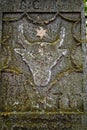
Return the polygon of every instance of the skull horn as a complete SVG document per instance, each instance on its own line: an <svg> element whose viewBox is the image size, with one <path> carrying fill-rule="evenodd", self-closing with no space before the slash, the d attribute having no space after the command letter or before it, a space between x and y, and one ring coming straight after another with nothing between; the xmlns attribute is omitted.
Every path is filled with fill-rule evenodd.
<svg viewBox="0 0 87 130"><path fill-rule="evenodd" d="M18 40L25 49L27 47L24 45L30 45L31 43L26 39L24 35L23 24L20 24L18 28L18 32L19 32L18 36Z"/></svg>
<svg viewBox="0 0 87 130"><path fill-rule="evenodd" d="M58 49L61 45L62 46L64 40L65 34L65 28L63 27L61 27L60 35L54 43L54 44L58 46L57 47Z"/></svg>

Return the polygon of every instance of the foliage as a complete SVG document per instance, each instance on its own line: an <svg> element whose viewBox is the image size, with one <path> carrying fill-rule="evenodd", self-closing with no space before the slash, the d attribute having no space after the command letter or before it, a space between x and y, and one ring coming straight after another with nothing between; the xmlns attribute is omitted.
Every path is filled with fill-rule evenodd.
<svg viewBox="0 0 87 130"><path fill-rule="evenodd" d="M85 14L87 14L87 0L84 0L84 4L85 10Z"/></svg>
<svg viewBox="0 0 87 130"><path fill-rule="evenodd" d="M87 0L84 0L84 7L86 20L86 29L87 27Z"/></svg>

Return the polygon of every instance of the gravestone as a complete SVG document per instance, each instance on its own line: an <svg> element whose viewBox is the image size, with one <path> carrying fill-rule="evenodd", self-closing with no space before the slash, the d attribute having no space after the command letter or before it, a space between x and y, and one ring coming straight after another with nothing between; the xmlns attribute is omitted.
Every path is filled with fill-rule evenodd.
<svg viewBox="0 0 87 130"><path fill-rule="evenodd" d="M15 0L0 0L0 43L1 41L0 48L0 129L3 130L80 130L78 129L85 130L87 129L86 121L87 122L86 116L87 106L86 100L87 86L87 69L86 53L87 55L85 40L85 29L84 8L82 0L64 0Z"/></svg>

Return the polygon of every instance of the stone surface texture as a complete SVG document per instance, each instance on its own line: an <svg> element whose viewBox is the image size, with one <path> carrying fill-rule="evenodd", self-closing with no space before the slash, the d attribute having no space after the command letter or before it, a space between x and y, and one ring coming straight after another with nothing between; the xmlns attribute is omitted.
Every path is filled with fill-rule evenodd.
<svg viewBox="0 0 87 130"><path fill-rule="evenodd" d="M85 39L85 23L83 1L81 0L63 0L6 0L0 0L0 130L80 130L87 130L87 124L86 126L87 118L86 114L87 110L87 97L86 99L87 91L87 45Z"/></svg>

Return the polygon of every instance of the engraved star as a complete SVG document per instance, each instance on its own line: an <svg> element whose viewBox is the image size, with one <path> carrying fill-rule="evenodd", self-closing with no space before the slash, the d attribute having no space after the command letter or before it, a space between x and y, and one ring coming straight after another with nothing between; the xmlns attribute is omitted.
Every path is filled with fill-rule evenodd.
<svg viewBox="0 0 87 130"><path fill-rule="evenodd" d="M46 34L47 30L46 30L41 27L39 27L41 28L36 30L37 32L36 36L39 36L41 40L45 35L46 37L47 33Z"/></svg>

